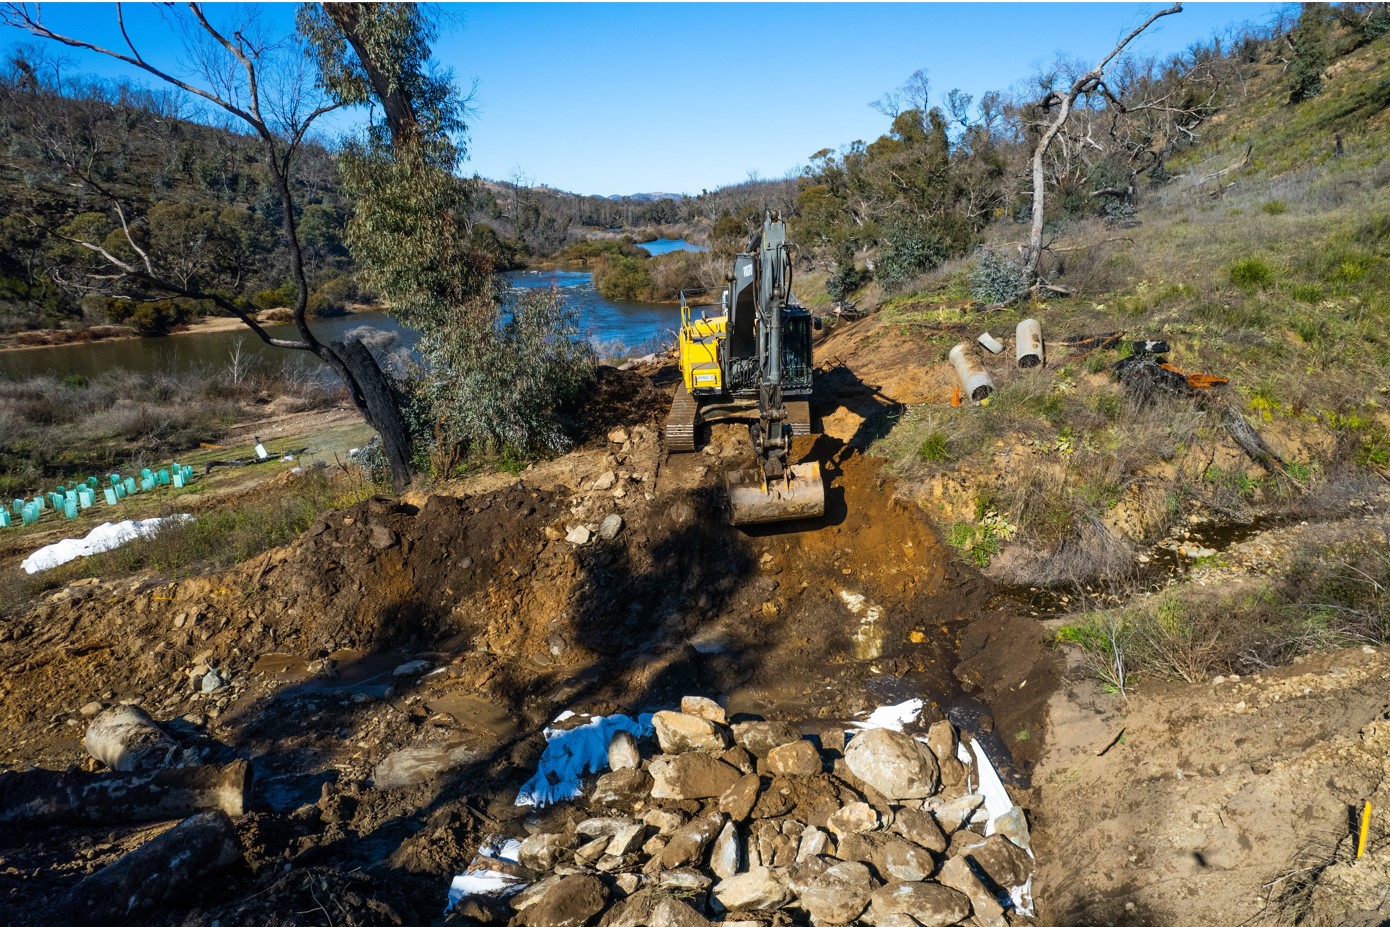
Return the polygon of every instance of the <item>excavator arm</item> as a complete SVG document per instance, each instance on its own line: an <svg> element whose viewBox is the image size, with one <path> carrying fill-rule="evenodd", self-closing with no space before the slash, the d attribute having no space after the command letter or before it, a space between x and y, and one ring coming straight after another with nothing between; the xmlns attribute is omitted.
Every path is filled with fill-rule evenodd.
<svg viewBox="0 0 1390 927"><path fill-rule="evenodd" d="M817 462L789 466L792 431L784 398L784 324L791 298L792 264L784 223L772 213L767 213L761 233L754 240L750 255L740 255L736 263L730 322L731 331L752 329L758 380L758 421L749 427L756 460L756 471L731 474L727 480L731 524L743 524L817 517L824 513L824 489Z"/></svg>

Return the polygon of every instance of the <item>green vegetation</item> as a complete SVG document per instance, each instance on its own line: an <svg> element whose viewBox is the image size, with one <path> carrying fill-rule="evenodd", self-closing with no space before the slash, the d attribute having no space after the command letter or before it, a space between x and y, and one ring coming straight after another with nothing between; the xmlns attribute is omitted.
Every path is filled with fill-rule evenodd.
<svg viewBox="0 0 1390 927"><path fill-rule="evenodd" d="M299 537L323 512L361 501L377 489L369 484L333 478L321 470L314 470L273 488L262 487L252 496L200 512L194 521L164 524L156 533L135 539L115 550L75 560L32 576L19 574L12 604L22 603L41 593L89 576L112 579L149 571L166 578L178 578L212 569L224 569ZM161 515L173 514L176 509L172 507Z"/></svg>
<svg viewBox="0 0 1390 927"><path fill-rule="evenodd" d="M219 442L231 425L260 418L268 413L257 401L268 393L284 397L276 407L281 411L303 411L329 407L340 400L340 389L291 370L242 369L230 364L218 370L195 370L184 373L138 374L116 369L94 377L39 377L22 381L0 380L0 499L31 495L35 488L69 478L157 464L202 442Z"/></svg>
<svg viewBox="0 0 1390 927"><path fill-rule="evenodd" d="M1382 543L1344 542L1327 549L1308 547L1301 550L1288 573L1250 591L1216 595L1197 589L1170 591L1157 599L1119 610L1090 613L1058 630L1057 641L1081 648L1092 670L1108 685L1121 690L1136 677L1173 678L1196 684L1222 673L1246 674L1286 662L1297 656L1345 646L1385 643L1390 637L1390 555Z"/></svg>

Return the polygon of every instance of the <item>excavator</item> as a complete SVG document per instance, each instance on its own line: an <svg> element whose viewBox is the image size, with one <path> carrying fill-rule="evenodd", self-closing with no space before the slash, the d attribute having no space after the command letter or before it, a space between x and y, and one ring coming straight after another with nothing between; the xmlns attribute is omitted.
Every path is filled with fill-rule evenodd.
<svg viewBox="0 0 1390 927"><path fill-rule="evenodd" d="M813 317L792 296L792 262L784 222L770 210L747 251L737 254L719 305L691 305L686 291L682 291L679 342L680 382L676 385L665 431L668 452L694 452L700 424L757 417L749 426L756 462L752 469L730 473L726 479L729 523L739 525L817 518L825 513L825 493L818 461L789 464L792 436L810 433Z"/></svg>

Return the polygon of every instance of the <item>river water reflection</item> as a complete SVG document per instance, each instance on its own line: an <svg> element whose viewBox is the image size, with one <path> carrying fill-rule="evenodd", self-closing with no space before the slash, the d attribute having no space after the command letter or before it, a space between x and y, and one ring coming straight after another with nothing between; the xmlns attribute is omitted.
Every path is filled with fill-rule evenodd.
<svg viewBox="0 0 1390 927"><path fill-rule="evenodd" d="M246 329L239 328L227 331L182 333L165 337L75 344L0 352L0 378L17 379L52 373L60 377L76 374L91 377L109 369L122 368L138 372L216 368L227 365L238 348L249 363L274 366L289 365L312 371L326 370L322 362L308 353L268 348ZM520 271L504 275L510 285L519 288L557 287L579 310L581 335L612 355L619 352L618 345L653 350L662 339L673 341L679 318L676 306L607 300L596 292L589 271ZM312 326L322 340L338 340L349 331L363 325L395 333L406 347L414 343L415 333L381 312L363 312L344 317L315 321ZM295 338L297 333L291 324L265 326L272 337ZM648 244L669 251L686 244L678 240L662 240Z"/></svg>

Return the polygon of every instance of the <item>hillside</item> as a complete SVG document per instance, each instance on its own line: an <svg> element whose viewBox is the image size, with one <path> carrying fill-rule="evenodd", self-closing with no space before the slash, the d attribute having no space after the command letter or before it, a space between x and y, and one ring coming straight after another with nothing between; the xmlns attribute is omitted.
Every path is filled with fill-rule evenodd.
<svg viewBox="0 0 1390 927"><path fill-rule="evenodd" d="M1239 79L1117 210L1088 194L1117 160L1077 173L1050 224L1045 287L987 299L1027 233L1017 169L1027 135L983 129L965 146L916 109L870 145L823 158L793 195L792 233L804 243L795 287L826 324L815 340L811 435L793 439L792 458L820 464L827 514L814 522L732 529L722 515L724 479L754 459L746 422L701 427L695 453L671 453L660 436L680 372L666 355L599 370L566 414L575 448L546 458L478 454L393 496L353 459L366 432L339 397L319 394L262 402L260 386L208 383L158 449L199 469L191 485L134 496L123 515L193 515L121 548L30 575L19 565L41 545L94 529L109 507L0 531L0 902L14 924L50 924L54 910L108 910L143 924L505 924L511 927L813 927L1366 925L1387 921L1387 683L1390 679L1390 295L1390 36L1347 38L1295 104L1280 36L1222 51ZM83 736L121 707L143 709L175 764L156 772L196 793L83 797L125 781ZM102 382L43 390L14 397L50 417L101 400ZM216 852L192 856L171 819L211 805ZM988 397L961 396L948 354L958 342L994 382ZM1046 363L1016 364L1016 325L1039 320ZM495 212L526 205L564 225L525 189L488 185ZM195 445L207 421L241 415L216 448ZM445 915L451 885L469 890L510 880L505 898L474 891ZM1364 855L1355 846L1365 802L1372 806ZM999 356L973 346L983 331L1004 342ZM869 764L856 761L864 743L890 745ZM44 434L89 435L80 421Z"/></svg>

